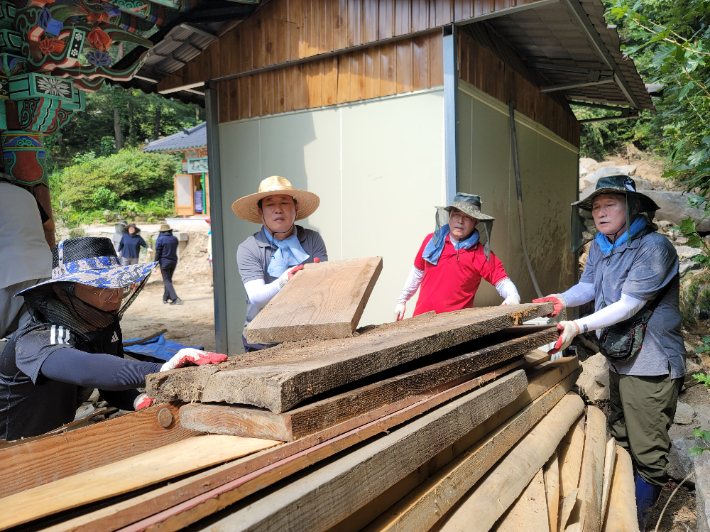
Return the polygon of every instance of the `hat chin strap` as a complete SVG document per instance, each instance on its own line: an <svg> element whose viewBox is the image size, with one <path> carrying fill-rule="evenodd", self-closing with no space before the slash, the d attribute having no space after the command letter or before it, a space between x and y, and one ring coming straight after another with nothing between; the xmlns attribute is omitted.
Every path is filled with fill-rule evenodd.
<svg viewBox="0 0 710 532"><path fill-rule="evenodd" d="M294 221L288 230L284 231L275 231L270 228L266 222L262 210L262 220L263 224L267 229L268 231L274 235L277 234L289 233L290 232L294 229L295 223L295 219Z"/></svg>

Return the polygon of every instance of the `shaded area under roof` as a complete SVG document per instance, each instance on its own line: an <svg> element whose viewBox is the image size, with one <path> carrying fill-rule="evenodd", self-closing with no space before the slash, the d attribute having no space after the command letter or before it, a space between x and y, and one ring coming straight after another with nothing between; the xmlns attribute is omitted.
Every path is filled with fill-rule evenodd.
<svg viewBox="0 0 710 532"><path fill-rule="evenodd" d="M200 148L206 147L207 142L206 127L206 121L192 128L184 130L169 136L155 140L147 144L143 151L146 152L171 151L181 151L189 149Z"/></svg>

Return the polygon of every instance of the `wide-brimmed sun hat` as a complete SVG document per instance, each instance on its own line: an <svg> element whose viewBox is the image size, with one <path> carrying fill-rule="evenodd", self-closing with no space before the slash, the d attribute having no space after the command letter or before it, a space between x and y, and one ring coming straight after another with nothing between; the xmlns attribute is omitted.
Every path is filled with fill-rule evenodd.
<svg viewBox="0 0 710 532"><path fill-rule="evenodd" d="M75 282L99 288L127 288L147 278L158 262L145 263L126 266L121 266L112 242L109 238L99 237L83 237L79 238L62 240L52 251L53 257L53 270L51 279L35 285L17 294L18 295L41 286L59 282Z"/></svg>
<svg viewBox="0 0 710 532"><path fill-rule="evenodd" d="M661 208L649 197L644 194L637 192L635 181L627 175L619 174L621 175L608 176L600 178L597 182L595 190L589 196L571 204L574 206L589 211L593 210L593 202L596 197L603 194L620 194L637 198L639 202L639 212L655 212Z"/></svg>
<svg viewBox="0 0 710 532"><path fill-rule="evenodd" d="M159 228L159 232L162 232L171 230L171 228L166 222L162 222Z"/></svg>
<svg viewBox="0 0 710 532"><path fill-rule="evenodd" d="M451 215L452 210L456 209L471 217L482 221L495 220L495 218L481 212L481 200L480 196L476 195L458 192L455 196L450 206L443 208Z"/></svg>
<svg viewBox="0 0 710 532"><path fill-rule="evenodd" d="M288 195L297 200L298 206L298 210L296 220L300 220L309 216L315 212L319 206L320 200L316 194L303 190L294 189L290 181L283 177L277 176L272 176L263 180L260 184L258 192L254 194L248 195L239 199L232 204L232 209L235 214L246 221L261 224L262 220L258 207L258 202L264 198L275 195Z"/></svg>

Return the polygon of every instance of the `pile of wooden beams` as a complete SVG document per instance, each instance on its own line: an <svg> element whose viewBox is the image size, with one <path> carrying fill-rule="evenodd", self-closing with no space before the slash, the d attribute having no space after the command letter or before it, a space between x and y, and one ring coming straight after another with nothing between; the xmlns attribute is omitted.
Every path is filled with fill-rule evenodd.
<svg viewBox="0 0 710 532"><path fill-rule="evenodd" d="M185 528L217 530L487 530L513 528L557 532L567 530L633 530L633 482L627 453L606 441L603 415L591 407L586 416L582 399L571 391L581 369L576 357L550 362L547 354L534 350L557 337L556 328L519 326L524 321L550 312L549 304L465 310L443 315L427 315L375 328L347 338L293 343L233 359L216 367L187 368L150 377L149 394L172 402L70 432L0 447L0 529L71 531L167 531Z"/></svg>

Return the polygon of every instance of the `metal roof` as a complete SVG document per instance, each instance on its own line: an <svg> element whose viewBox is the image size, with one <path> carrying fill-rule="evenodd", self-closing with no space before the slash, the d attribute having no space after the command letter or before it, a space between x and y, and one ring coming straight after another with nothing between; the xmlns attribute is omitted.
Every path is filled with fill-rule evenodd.
<svg viewBox="0 0 710 532"><path fill-rule="evenodd" d="M206 147L207 143L206 128L206 121L192 128L184 130L175 134L152 141L142 150L145 152L170 151L180 151L189 149Z"/></svg>

